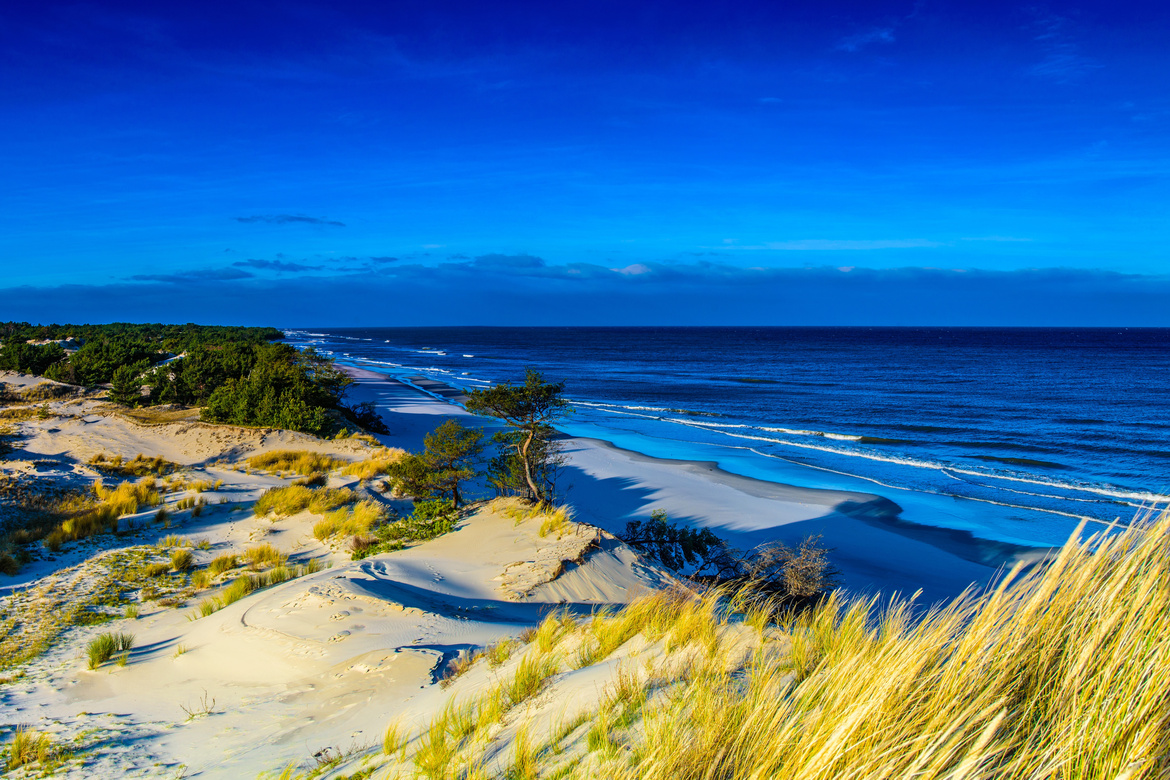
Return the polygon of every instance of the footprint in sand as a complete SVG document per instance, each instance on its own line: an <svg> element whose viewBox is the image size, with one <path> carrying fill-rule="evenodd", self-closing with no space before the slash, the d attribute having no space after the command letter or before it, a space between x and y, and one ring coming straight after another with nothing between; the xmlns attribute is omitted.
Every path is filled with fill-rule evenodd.
<svg viewBox="0 0 1170 780"><path fill-rule="evenodd" d="M347 617L350 616L350 612L344 610L330 616L330 620L342 620Z"/></svg>
<svg viewBox="0 0 1170 780"><path fill-rule="evenodd" d="M342 630L329 638L328 642L338 642L342 641L347 638L350 634L350 632L346 630Z"/></svg>

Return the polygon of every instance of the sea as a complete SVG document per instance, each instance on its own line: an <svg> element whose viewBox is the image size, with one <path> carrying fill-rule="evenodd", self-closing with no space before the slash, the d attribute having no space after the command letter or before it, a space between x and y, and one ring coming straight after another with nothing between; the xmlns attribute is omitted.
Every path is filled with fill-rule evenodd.
<svg viewBox="0 0 1170 780"><path fill-rule="evenodd" d="M401 377L422 375L466 389L522 380L528 367L552 381L563 381L574 410L558 427L568 434L599 439L648 456L712 462L739 475L786 484L877 493L901 505L906 523L965 532L978 539L1038 547L1062 545L1074 531L1114 533L1161 503L1170 489L1170 329L763 327L415 327L411 328L307 328L286 330L290 343L314 347L337 361Z"/></svg>

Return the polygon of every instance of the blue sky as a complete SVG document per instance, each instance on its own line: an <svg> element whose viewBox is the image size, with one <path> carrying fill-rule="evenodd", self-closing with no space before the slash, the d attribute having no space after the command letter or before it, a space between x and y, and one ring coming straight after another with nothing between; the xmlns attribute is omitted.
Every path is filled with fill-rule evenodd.
<svg viewBox="0 0 1170 780"><path fill-rule="evenodd" d="M307 324L961 324L1170 325L1170 11L1149 4L845 3L626 3L314 3L257 4L71 3L9 4L0 14L0 165L6 185L0 198L0 317L45 321L149 320Z"/></svg>

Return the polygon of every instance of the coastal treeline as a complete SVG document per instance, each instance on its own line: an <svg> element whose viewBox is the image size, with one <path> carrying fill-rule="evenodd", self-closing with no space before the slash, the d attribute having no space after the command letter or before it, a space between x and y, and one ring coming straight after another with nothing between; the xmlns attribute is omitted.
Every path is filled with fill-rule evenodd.
<svg viewBox="0 0 1170 780"><path fill-rule="evenodd" d="M57 381L84 386L109 385L109 399L126 407L174 404L202 407L201 418L209 422L282 428L321 435L345 418L377 431L380 423L370 409L345 407L341 401L351 380L313 349L300 351L280 341L284 334L272 327L252 327L115 323L106 325L33 325L12 322L0 324L0 370L22 371Z"/></svg>
<svg viewBox="0 0 1170 780"><path fill-rule="evenodd" d="M272 327L215 326L121 323L99 324L33 325L25 322L0 322L0 370L13 370L42 376L58 381L87 386L109 383L117 369L124 366L144 367L201 348L212 349L241 344L257 345L280 340L284 334Z"/></svg>

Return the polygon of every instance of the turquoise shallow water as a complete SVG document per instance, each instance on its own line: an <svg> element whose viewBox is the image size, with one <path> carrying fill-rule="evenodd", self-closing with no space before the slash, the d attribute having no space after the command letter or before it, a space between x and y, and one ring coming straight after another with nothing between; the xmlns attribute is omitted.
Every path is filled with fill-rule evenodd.
<svg viewBox="0 0 1170 780"><path fill-rule="evenodd" d="M1061 544L1083 518L1095 529L1115 520L1126 522L1166 490L1170 450L1170 330L1156 329L635 328L312 328L287 332L293 342L313 346L339 359L395 374L425 374L467 388L520 379L528 366L566 384L577 411L562 427L566 432L598 438L652 456L716 461L729 471L766 480L879 493L907 507L904 516L915 523L964 530L986 539L1038 545Z"/></svg>

